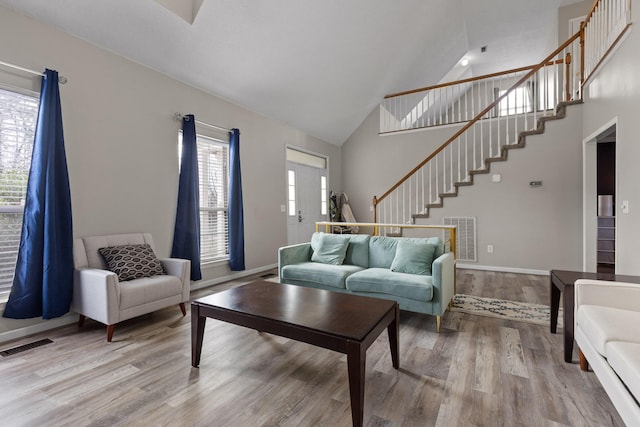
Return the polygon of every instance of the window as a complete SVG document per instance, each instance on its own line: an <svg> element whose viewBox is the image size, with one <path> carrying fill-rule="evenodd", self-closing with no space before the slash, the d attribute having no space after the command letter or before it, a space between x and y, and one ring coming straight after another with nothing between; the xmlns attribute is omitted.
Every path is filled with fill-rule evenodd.
<svg viewBox="0 0 640 427"><path fill-rule="evenodd" d="M200 231L200 249L202 262L216 261L228 258L228 193L229 171L229 148L228 143L221 142L201 135L197 135L198 167L199 171ZM179 141L179 153L182 153L182 132L180 132Z"/></svg>
<svg viewBox="0 0 640 427"><path fill-rule="evenodd" d="M11 91L0 89L0 301L6 301L12 285L20 239L27 181L30 167L39 102L37 97L21 94Z"/></svg>
<svg viewBox="0 0 640 427"><path fill-rule="evenodd" d="M295 174L295 170L288 170L288 211L288 216L296 216L296 197Z"/></svg>
<svg viewBox="0 0 640 427"><path fill-rule="evenodd" d="M326 214L327 216L327 181L326 176L321 176L320 178L321 202L321 215L325 216Z"/></svg>
<svg viewBox="0 0 640 427"><path fill-rule="evenodd" d="M505 98L500 101L498 108L500 117L510 115L521 114L532 111L532 104L530 98L530 91L524 87L518 87L509 93ZM501 90L498 95L501 96L507 91L505 90Z"/></svg>

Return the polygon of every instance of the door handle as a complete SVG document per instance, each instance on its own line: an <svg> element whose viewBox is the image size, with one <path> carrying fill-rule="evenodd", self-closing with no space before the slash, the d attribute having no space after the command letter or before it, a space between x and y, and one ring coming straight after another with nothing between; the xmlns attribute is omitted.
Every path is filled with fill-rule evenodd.
<svg viewBox="0 0 640 427"><path fill-rule="evenodd" d="M301 210L299 210L298 215L298 222L302 222L303 218L301 212Z"/></svg>

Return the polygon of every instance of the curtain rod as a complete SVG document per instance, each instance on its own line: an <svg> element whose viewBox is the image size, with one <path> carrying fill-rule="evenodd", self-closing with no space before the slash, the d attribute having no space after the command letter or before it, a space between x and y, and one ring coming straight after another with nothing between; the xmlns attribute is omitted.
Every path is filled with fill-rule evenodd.
<svg viewBox="0 0 640 427"><path fill-rule="evenodd" d="M35 75L40 76L44 76L44 73L36 71L26 68L9 63L0 61L0 65L15 69ZM59 75L58 80L60 84L64 84L67 82L67 78L63 76Z"/></svg>
<svg viewBox="0 0 640 427"><path fill-rule="evenodd" d="M226 128L214 125L204 122L200 121L196 119L195 122L196 124L209 127L215 129L225 132L231 132L231 130ZM174 119L180 121L182 120L184 116L180 113L176 112L174 115Z"/></svg>

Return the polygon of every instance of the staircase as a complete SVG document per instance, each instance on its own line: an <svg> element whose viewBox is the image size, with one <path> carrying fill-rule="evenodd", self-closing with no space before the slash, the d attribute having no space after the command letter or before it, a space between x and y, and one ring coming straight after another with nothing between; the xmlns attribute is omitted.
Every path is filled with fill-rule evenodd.
<svg viewBox="0 0 640 427"><path fill-rule="evenodd" d="M525 148L527 136L544 133L546 121L564 119L568 105L582 103L582 87L593 74L630 25L630 0L596 0L586 20L579 31L538 64L513 70L400 93L387 96L380 107L380 134L390 133L446 125L459 128L453 135L380 197L373 196L374 223L399 224L414 224L417 219L429 218L432 209L443 207L446 198L458 196L460 187L473 185L475 175L489 173L492 162L507 161L509 150ZM389 233L401 233L399 228Z"/></svg>
<svg viewBox="0 0 640 427"><path fill-rule="evenodd" d="M469 178L464 181L454 182L453 187L453 191L439 194L439 203L427 203L422 213L415 213L411 214L411 222L415 223L416 219L428 219L430 209L438 208L442 208L444 205L443 199L449 197L457 197L458 193L459 187L469 186L473 185L475 175L482 174L490 174L490 163L497 162L506 161L508 157L508 152L513 149L520 149L525 147L527 136L541 134L545 132L545 123L549 121L561 119L565 117L567 107L575 104L581 104L583 100L575 100L571 101L560 102L555 109L553 114L548 115L538 118L536 127L534 129L520 132L517 139L517 142L509 144L502 145L499 155L484 159L485 167L469 171Z"/></svg>

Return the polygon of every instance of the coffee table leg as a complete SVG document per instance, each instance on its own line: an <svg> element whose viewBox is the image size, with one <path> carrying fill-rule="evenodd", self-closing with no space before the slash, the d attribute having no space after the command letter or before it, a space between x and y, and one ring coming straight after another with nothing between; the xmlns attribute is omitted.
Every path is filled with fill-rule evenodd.
<svg viewBox="0 0 640 427"><path fill-rule="evenodd" d="M557 320L558 316L561 291L553 282L553 275L551 275L550 282L550 333L556 333L557 329Z"/></svg>
<svg viewBox="0 0 640 427"><path fill-rule="evenodd" d="M347 350L348 372L350 395L353 427L360 427L363 425L364 403L364 391L366 363L366 348L364 351L358 342L349 341L347 344Z"/></svg>
<svg viewBox="0 0 640 427"><path fill-rule="evenodd" d="M391 354L393 367L396 369L399 369L399 311L399 307L396 303L395 308L395 316L394 320L390 323L387 329L388 333Z"/></svg>
<svg viewBox="0 0 640 427"><path fill-rule="evenodd" d="M574 340L574 300L575 298L573 286L567 286L564 293L563 316L564 326L563 324L564 342L564 360L568 363L572 363L572 356Z"/></svg>
<svg viewBox="0 0 640 427"><path fill-rule="evenodd" d="M191 331L192 353L192 367L198 367L200 362L203 339L206 321L206 317L199 314L199 306L192 305L191 310Z"/></svg>

